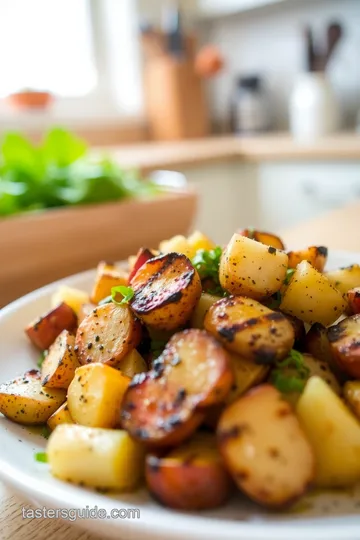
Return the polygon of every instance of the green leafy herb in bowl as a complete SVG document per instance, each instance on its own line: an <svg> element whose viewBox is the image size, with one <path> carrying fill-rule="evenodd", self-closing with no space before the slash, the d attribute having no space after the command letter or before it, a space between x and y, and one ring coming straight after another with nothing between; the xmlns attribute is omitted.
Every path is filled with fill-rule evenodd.
<svg viewBox="0 0 360 540"><path fill-rule="evenodd" d="M60 128L53 128L45 137L40 145L35 145L22 135L17 133L7 133L0 147L0 216L6 216L22 212L65 206L115 201L131 197L138 197L156 194L159 188L150 181L144 181L136 171L123 169L112 160L94 157L89 153L86 143L70 132Z"/></svg>

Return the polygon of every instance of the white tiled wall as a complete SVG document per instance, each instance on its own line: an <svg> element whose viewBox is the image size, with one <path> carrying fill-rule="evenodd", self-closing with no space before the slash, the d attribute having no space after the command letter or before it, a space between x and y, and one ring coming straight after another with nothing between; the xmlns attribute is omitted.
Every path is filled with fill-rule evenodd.
<svg viewBox="0 0 360 540"><path fill-rule="evenodd" d="M339 96L344 114L344 126L353 126L355 122L355 112L360 106L360 0L290 0L281 4L219 19L201 23L203 41L217 43L226 57L226 70L215 80L210 83L210 95L213 113L216 119L223 119L228 116L230 92L235 78L238 74L257 73L265 75L270 95L275 126L281 129L287 127L287 106L288 96L296 74L301 71L304 64L304 46L302 32L304 24L310 22L320 36L328 22L335 20L343 23L345 35L331 63L329 73Z"/></svg>

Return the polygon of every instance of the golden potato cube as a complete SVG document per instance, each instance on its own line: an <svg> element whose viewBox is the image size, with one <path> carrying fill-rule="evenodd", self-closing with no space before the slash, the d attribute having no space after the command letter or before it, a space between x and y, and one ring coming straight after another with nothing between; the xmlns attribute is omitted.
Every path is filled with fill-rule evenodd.
<svg viewBox="0 0 360 540"><path fill-rule="evenodd" d="M100 263L98 266L96 278L91 295L91 302L98 304L102 300L111 294L112 287L121 286L127 286L128 282L128 275L124 272L117 269L115 267L105 263Z"/></svg>
<svg viewBox="0 0 360 540"><path fill-rule="evenodd" d="M206 250L211 250L215 248L216 244L202 233L199 231L194 231L187 239L189 247L189 257L192 258L196 255L197 251L201 249Z"/></svg>
<svg viewBox="0 0 360 540"><path fill-rule="evenodd" d="M286 253L236 233L235 233L225 249L221 258L219 273L220 284L224 289L232 294L248 296L255 299L261 299L270 296L276 292L279 291L285 279L288 266L288 257Z"/></svg>
<svg viewBox="0 0 360 540"><path fill-rule="evenodd" d="M56 292L52 295L51 300L51 306L54 308L60 304L64 303L71 307L78 317L81 310L82 305L90 302L90 298L89 294L81 290L74 288L69 287L65 285L61 285Z"/></svg>
<svg viewBox="0 0 360 540"><path fill-rule="evenodd" d="M48 419L47 424L51 431L53 431L58 425L63 424L74 424L73 420L71 417L68 407L67 402L64 403L64 404L60 406L58 410L54 412L50 418Z"/></svg>
<svg viewBox="0 0 360 540"><path fill-rule="evenodd" d="M192 328L204 329L204 320L207 313L209 309L214 303L220 299L220 297L207 293L203 292L193 312L190 322Z"/></svg>
<svg viewBox="0 0 360 540"><path fill-rule="evenodd" d="M189 257L191 256L191 250L188 241L185 237L181 235L177 235L168 240L162 241L159 245L159 251L164 254L171 253L171 252L180 253L185 255Z"/></svg>
<svg viewBox="0 0 360 540"><path fill-rule="evenodd" d="M338 290L343 294L345 294L351 289L360 286L360 265L356 264L347 267L332 271L326 272L326 276L333 285Z"/></svg>
<svg viewBox="0 0 360 540"><path fill-rule="evenodd" d="M301 320L309 324L313 324L317 322L327 326L336 321L344 311L346 307L346 303L341 293L333 285L326 276L315 269L306 261L302 261L297 267L283 296L280 308L284 312L295 316Z"/></svg>
<svg viewBox="0 0 360 540"><path fill-rule="evenodd" d="M63 480L91 487L102 489L126 490L131 491L137 487L144 473L144 450L140 443L135 442L126 431L95 428L66 424L58 426L50 436L47 447L48 461L52 475Z"/></svg>
<svg viewBox="0 0 360 540"><path fill-rule="evenodd" d="M101 363L94 363L82 366L76 370L75 376L68 389L68 406L71 416L76 423L86 426L92 427L113 428L118 424L120 413L120 406L125 392L130 382L130 379L117 370Z"/></svg>
<svg viewBox="0 0 360 540"><path fill-rule="evenodd" d="M309 379L297 404L296 413L310 442L316 456L316 485L325 488L345 487L352 486L360 480L360 424L341 399L337 396L326 382L317 375Z"/></svg>
<svg viewBox="0 0 360 540"><path fill-rule="evenodd" d="M148 371L148 367L144 359L136 349L134 349L126 355L120 362L116 368L121 371L122 374L130 378L132 378L137 374Z"/></svg>

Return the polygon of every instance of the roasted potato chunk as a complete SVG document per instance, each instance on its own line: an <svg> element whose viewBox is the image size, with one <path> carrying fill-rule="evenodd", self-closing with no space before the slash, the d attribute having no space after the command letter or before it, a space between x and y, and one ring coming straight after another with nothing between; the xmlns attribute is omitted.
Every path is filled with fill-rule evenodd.
<svg viewBox="0 0 360 540"><path fill-rule="evenodd" d="M269 507L280 507L291 504L303 495L314 478L315 468L313 451L290 405L284 401L280 393L271 385L262 385L255 388L226 408L221 416L217 429L218 444L227 468L240 489L256 502Z"/></svg>
<svg viewBox="0 0 360 540"><path fill-rule="evenodd" d="M191 257L191 250L188 241L186 237L182 235L177 235L169 239L162 241L159 245L159 249L160 253L164 254L168 254L173 253L183 254L188 257Z"/></svg>
<svg viewBox="0 0 360 540"><path fill-rule="evenodd" d="M34 345L41 350L47 350L63 330L73 331L77 325L77 318L71 307L64 303L62 303L37 319L26 327L25 332Z"/></svg>
<svg viewBox="0 0 360 540"><path fill-rule="evenodd" d="M198 274L187 257L181 254L171 253L150 259L139 270L131 281L131 286L134 291L134 295L130 302L132 309L143 322L151 327L166 330L173 330L182 326L187 322L201 295L201 282Z"/></svg>
<svg viewBox="0 0 360 540"><path fill-rule="evenodd" d="M216 244L205 235L199 231L194 231L187 239L189 247L189 253L188 257L190 258L194 257L199 250L211 250L215 248Z"/></svg>
<svg viewBox="0 0 360 540"><path fill-rule="evenodd" d="M154 255L149 249L145 248L140 248L135 258L133 265L132 265L128 280L130 284L132 279L143 264L155 256Z"/></svg>
<svg viewBox="0 0 360 540"><path fill-rule="evenodd" d="M297 318L288 314L284 314L287 319L291 324L293 328L295 336L295 343L294 347L299 350L303 345L305 338L306 334L304 322ZM277 311L279 310L275 310L273 311Z"/></svg>
<svg viewBox="0 0 360 540"><path fill-rule="evenodd" d="M283 242L279 237L272 233L264 232L253 229L245 229L239 232L241 235L261 243L272 247L281 250L285 250L285 246Z"/></svg>
<svg viewBox="0 0 360 540"><path fill-rule="evenodd" d="M147 374L142 374L134 378L124 398L122 410L122 424L134 437L154 445L174 445L191 435L204 417L195 413L197 409L223 402L230 390L233 380L233 375L228 355L218 342L204 331L192 329L176 334L172 337L161 356L154 361L152 370Z"/></svg>
<svg viewBox="0 0 360 540"><path fill-rule="evenodd" d="M292 325L282 313L273 311L254 300L244 297L236 296L224 298L212 305L208 311L204 323L205 329L221 341L228 350L232 351L249 360L262 364L269 364L286 357L293 346L295 337Z"/></svg>
<svg viewBox="0 0 360 540"><path fill-rule="evenodd" d="M348 381L344 386L343 391L344 397L346 402L359 420L360 418L360 381Z"/></svg>
<svg viewBox="0 0 360 540"><path fill-rule="evenodd" d="M41 372L42 385L47 387L62 388L68 388L74 376L76 368L78 368L80 364L74 351L75 341L75 337L66 330L64 330L56 339L50 348L42 363Z"/></svg>
<svg viewBox="0 0 360 540"><path fill-rule="evenodd" d="M326 326L335 322L340 315L344 312L346 305L342 295L331 283L324 274L321 274L306 261L302 261L297 267L282 298L280 309L285 312L295 316L306 323L311 324L318 322Z"/></svg>
<svg viewBox="0 0 360 540"><path fill-rule="evenodd" d="M126 286L128 282L128 275L124 272L121 271L114 266L103 262L100 262L98 266L96 279L93 288L91 295L91 302L97 304L102 300L111 294L112 287L121 286L121 285Z"/></svg>
<svg viewBox="0 0 360 540"><path fill-rule="evenodd" d="M138 320L136 320L131 310L127 304L121 305L115 305L112 301L94 309L90 315L84 319L78 328L76 336L76 345L77 353L80 364L84 364L92 362L100 362L111 366L115 366L134 348L139 344L141 337L141 326Z"/></svg>
<svg viewBox="0 0 360 540"><path fill-rule="evenodd" d="M66 391L62 389L48 388L43 388L41 384L40 372L34 369L27 372L21 377L0 385L0 413L16 423L33 425L46 423L49 418L60 406L66 399Z"/></svg>
<svg viewBox="0 0 360 540"><path fill-rule="evenodd" d="M257 364L234 353L230 354L232 363L232 367L234 375L234 381L231 390L226 399L226 403L228 404L232 403L251 388L259 384L265 380L269 372L269 366Z"/></svg>
<svg viewBox="0 0 360 540"><path fill-rule="evenodd" d="M305 250L288 252L289 261L288 262L289 268L295 269L299 263L305 260L309 262L314 268L320 272L323 272L327 261L328 251L327 247L321 246L311 246Z"/></svg>
<svg viewBox="0 0 360 540"><path fill-rule="evenodd" d="M312 377L308 381L303 393L298 402L296 410L297 415L314 451L316 460L316 473L315 482L317 486L327 488L352 486L360 480L360 426L357 420L343 402L320 377Z"/></svg>
<svg viewBox="0 0 360 540"><path fill-rule="evenodd" d="M67 398L69 411L72 419L77 423L85 426L105 428L112 428L117 425L121 403L125 392L129 384L131 379L127 377L117 370L101 363L95 363L83 366L77 369L75 377L69 386Z"/></svg>
<svg viewBox="0 0 360 540"><path fill-rule="evenodd" d="M326 275L329 280L335 288L345 295L351 289L356 287L360 287L360 265L354 263L353 265L336 270L327 272Z"/></svg>
<svg viewBox="0 0 360 540"><path fill-rule="evenodd" d="M69 287L65 285L61 285L57 291L52 295L51 300L51 304L54 309L57 306L62 303L64 303L71 307L75 313L78 317L81 310L83 304L86 304L90 302L89 294L81 290L74 288Z"/></svg>
<svg viewBox="0 0 360 540"><path fill-rule="evenodd" d="M48 461L52 475L63 480L85 486L101 489L109 489L131 491L137 487L144 473L144 451L142 446L131 438L125 431L86 427L75 425L65 424L57 427L48 440L47 451Z"/></svg>
<svg viewBox="0 0 360 540"><path fill-rule="evenodd" d="M204 292L201 295L200 299L193 312L190 322L191 327L193 328L204 329L204 321L206 313L213 304L220 299L220 297Z"/></svg>
<svg viewBox="0 0 360 540"><path fill-rule="evenodd" d="M70 414L67 403L67 401L60 406L58 410L53 413L50 417L47 422L47 424L51 431L53 431L58 425L65 424L74 424L74 422Z"/></svg>
<svg viewBox="0 0 360 540"><path fill-rule="evenodd" d="M356 287L352 289L350 289L347 293L347 298L349 307L351 314L356 314L360 313L360 287Z"/></svg>
<svg viewBox="0 0 360 540"><path fill-rule="evenodd" d="M304 345L305 351L312 355L317 359L328 364L330 368L340 382L345 381L345 373L340 368L333 355L327 333L327 328L319 323L314 323L305 336Z"/></svg>
<svg viewBox="0 0 360 540"><path fill-rule="evenodd" d="M146 362L137 350L135 348L130 352L121 360L116 369L119 369L123 375L127 376L131 379L137 374L142 373L148 371L148 367Z"/></svg>
<svg viewBox="0 0 360 540"><path fill-rule="evenodd" d="M192 439L179 447L170 451L165 457L159 457L153 454L149 454L146 459L145 477L150 492L159 502L168 507L185 510L201 510L214 508L222 505L229 497L232 485L231 479L224 466L217 448L215 436L208 433L198 433Z"/></svg>
<svg viewBox="0 0 360 540"><path fill-rule="evenodd" d="M344 372L353 377L360 378L360 315L358 314L345 319L336 325L329 327L327 333L332 353L339 366Z"/></svg>
<svg viewBox="0 0 360 540"><path fill-rule="evenodd" d="M281 287L285 279L288 265L288 258L286 253L275 249L235 233L224 251L221 259L219 271L219 277L221 286L227 291L235 295L244 295L256 299L260 299L270 296L278 291Z"/></svg>

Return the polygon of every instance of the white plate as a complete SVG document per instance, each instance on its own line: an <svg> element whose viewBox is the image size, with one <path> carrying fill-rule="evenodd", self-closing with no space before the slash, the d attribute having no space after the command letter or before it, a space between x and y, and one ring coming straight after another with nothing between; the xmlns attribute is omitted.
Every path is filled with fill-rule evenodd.
<svg viewBox="0 0 360 540"><path fill-rule="evenodd" d="M337 492L311 496L303 500L296 511L281 514L266 512L239 496L224 508L210 512L188 513L172 511L161 507L151 500L145 490L132 494L121 494L111 497L58 481L50 476L47 466L34 461L34 453L44 449L46 442L41 436L30 433L27 429L12 423L0 417L0 477L24 497L36 503L41 507L75 509L99 507L109 512L114 508L140 508L140 519L76 520L77 524L90 530L119 539L164 540L241 540L360 540L360 488L344 493ZM35 366L39 354L31 348L22 329L31 320L50 307L50 294L58 287L58 282L32 293L4 308L0 314L0 382L5 381ZM332 253L329 259L328 269L360 262L360 254L342 253ZM94 276L92 270L61 281L69 285L89 290Z"/></svg>

